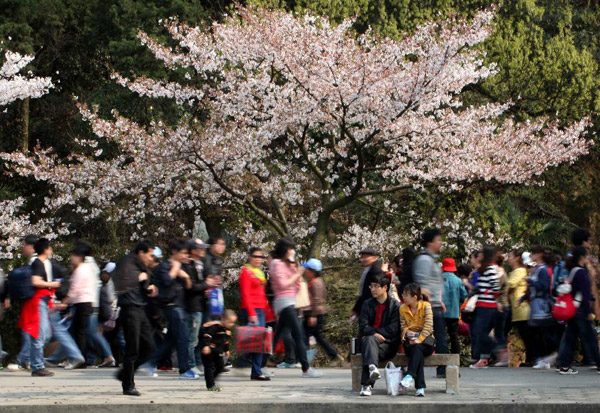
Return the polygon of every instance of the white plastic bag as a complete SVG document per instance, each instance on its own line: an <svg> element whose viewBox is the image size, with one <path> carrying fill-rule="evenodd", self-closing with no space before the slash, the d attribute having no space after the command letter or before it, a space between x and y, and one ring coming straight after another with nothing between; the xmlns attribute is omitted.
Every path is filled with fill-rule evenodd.
<svg viewBox="0 0 600 413"><path fill-rule="evenodd" d="M474 312L475 310L478 299L478 295L473 295L468 301L464 309L464 311L469 312Z"/></svg>
<svg viewBox="0 0 600 413"><path fill-rule="evenodd" d="M387 388L387 395L398 396L399 392L400 383L402 379L402 371L401 367L396 367L391 361L386 364L384 374L385 379Z"/></svg>

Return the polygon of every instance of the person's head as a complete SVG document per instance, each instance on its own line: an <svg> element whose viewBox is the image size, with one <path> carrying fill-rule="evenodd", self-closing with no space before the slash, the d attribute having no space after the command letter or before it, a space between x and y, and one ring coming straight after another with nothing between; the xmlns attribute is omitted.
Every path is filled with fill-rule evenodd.
<svg viewBox="0 0 600 413"><path fill-rule="evenodd" d="M498 266L502 266L504 263L506 256L505 258L505 254L501 251L497 251L496 255L496 259L495 261Z"/></svg>
<svg viewBox="0 0 600 413"><path fill-rule="evenodd" d="M543 247L539 245L535 245L531 247L530 254L530 259L537 264L540 264L544 262L543 260L544 258L545 251Z"/></svg>
<svg viewBox="0 0 600 413"><path fill-rule="evenodd" d="M39 240L38 236L33 234L29 234L24 237L23 242L22 249L22 253L25 257L30 258L35 254L35 250L34 247L37 241Z"/></svg>
<svg viewBox="0 0 600 413"><path fill-rule="evenodd" d="M86 257L92 255L92 250L91 246L87 243L83 241L78 241L75 245L71 252L69 259L70 263L73 267L76 267L83 263Z"/></svg>
<svg viewBox="0 0 600 413"><path fill-rule="evenodd" d="M228 330L232 330L235 325L237 321L237 316L235 312L234 311L230 309L226 309L223 314L221 318L221 324Z"/></svg>
<svg viewBox="0 0 600 413"><path fill-rule="evenodd" d="M288 238L282 238L278 240L272 253L273 259L278 259L290 262L295 260L295 251L296 243L292 239Z"/></svg>
<svg viewBox="0 0 600 413"><path fill-rule="evenodd" d="M390 282L389 278L385 274L380 274L371 282L369 286L372 297L377 300L380 301L387 299L388 289L389 291Z"/></svg>
<svg viewBox="0 0 600 413"><path fill-rule="evenodd" d="M547 249L544 250L543 258L542 258L544 263L549 267L553 267L555 263L555 257L554 253Z"/></svg>
<svg viewBox="0 0 600 413"><path fill-rule="evenodd" d="M391 266L392 271L397 275L401 273L402 272L403 264L403 259L401 254L400 254L398 255L397 255L392 259Z"/></svg>
<svg viewBox="0 0 600 413"><path fill-rule="evenodd" d="M478 269L480 267L482 258L482 254L480 250L473 250L469 256L469 260L470 264L474 269Z"/></svg>
<svg viewBox="0 0 600 413"><path fill-rule="evenodd" d="M116 264L113 262L108 262L103 268L100 275L102 282L105 284L109 281L112 275L112 274L116 267Z"/></svg>
<svg viewBox="0 0 600 413"><path fill-rule="evenodd" d="M419 301L423 300L424 301L428 301L428 297L422 293L421 289L419 285L415 283L411 283L406 285L403 291L402 296L404 303L408 305L415 305Z"/></svg>
<svg viewBox="0 0 600 413"><path fill-rule="evenodd" d="M461 278L468 278L470 275L472 271L472 267L470 265L466 264L462 264L457 267L457 270L456 274Z"/></svg>
<svg viewBox="0 0 600 413"><path fill-rule="evenodd" d="M308 279L313 279L321 276L321 271L322 273L323 267L322 263L319 259L312 258L302 265L305 269L304 276Z"/></svg>
<svg viewBox="0 0 600 413"><path fill-rule="evenodd" d="M571 235L572 242L574 246L582 246L586 248L590 248L591 247L590 242L590 235L589 231L583 228L579 228L575 230L574 230Z"/></svg>
<svg viewBox="0 0 600 413"><path fill-rule="evenodd" d="M189 240L187 244L189 253L191 259L198 260L202 259L206 254L206 250L208 249L208 245L198 238Z"/></svg>
<svg viewBox="0 0 600 413"><path fill-rule="evenodd" d="M377 260L378 254L375 250L374 248L368 247L366 248L365 248L359 252L359 260L361 264L363 267L367 267L371 265Z"/></svg>
<svg viewBox="0 0 600 413"><path fill-rule="evenodd" d="M171 260L181 263L185 263L188 259L188 251L186 243L184 240L174 240L169 245L169 255Z"/></svg>
<svg viewBox="0 0 600 413"><path fill-rule="evenodd" d="M513 249L509 252L508 257L508 264L512 270L513 269L520 268L525 266L522 259L523 251L520 249Z"/></svg>
<svg viewBox="0 0 600 413"><path fill-rule="evenodd" d="M434 254L439 253L442 247L442 238L441 231L435 227L431 229L427 229L423 232L422 237L422 246L430 252Z"/></svg>
<svg viewBox="0 0 600 413"><path fill-rule="evenodd" d="M566 263L566 267L569 271L576 267L583 267L587 260L587 251L585 247L580 245L574 247L572 253L568 258Z"/></svg>
<svg viewBox="0 0 600 413"><path fill-rule="evenodd" d="M496 263L497 254L495 246L494 246L490 244L483 245L482 252L481 269L484 270L490 266Z"/></svg>
<svg viewBox="0 0 600 413"><path fill-rule="evenodd" d="M248 264L253 267L258 268L262 266L263 265L266 258L262 249L257 247L253 247L249 249L248 254Z"/></svg>
<svg viewBox="0 0 600 413"><path fill-rule="evenodd" d="M443 272L456 273L457 271L455 260L452 258L444 258L442 261L442 270Z"/></svg>
<svg viewBox="0 0 600 413"><path fill-rule="evenodd" d="M134 254L136 254L145 266L151 266L154 260L154 243L151 241L146 239L146 240L139 241L134 250Z"/></svg>
<svg viewBox="0 0 600 413"><path fill-rule="evenodd" d="M225 251L226 245L225 240L222 236L218 236L216 237L210 237L208 241L209 247L211 254L219 256L223 254Z"/></svg>
<svg viewBox="0 0 600 413"><path fill-rule="evenodd" d="M34 250L37 255L47 257L51 256L52 252L52 247L51 247L49 239L45 238L41 238L35 243L34 248Z"/></svg>

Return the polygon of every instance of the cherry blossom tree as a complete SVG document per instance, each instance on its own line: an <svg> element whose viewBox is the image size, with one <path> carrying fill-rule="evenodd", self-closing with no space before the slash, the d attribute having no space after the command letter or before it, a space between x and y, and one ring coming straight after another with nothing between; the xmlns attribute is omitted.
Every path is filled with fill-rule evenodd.
<svg viewBox="0 0 600 413"><path fill-rule="evenodd" d="M115 72L115 81L143 97L172 99L185 112L179 124L172 126L156 122L144 127L115 113L109 121L82 105L82 112L98 137L120 147L117 158L105 158L95 147L99 142L81 142L92 149L84 154L74 154L68 163L62 163L48 150L38 150L32 158L17 154L3 154L17 173L48 181L54 188L50 209L70 206L95 218L112 209L116 199L128 199L128 205L110 216L135 225L150 212L168 217L196 206L199 199L212 204L241 207L276 234L310 240L309 256L320 256L334 215L353 203L377 195L434 185L458 191L464 184L488 180L509 184L529 183L551 166L573 161L587 153L592 142L584 137L587 119L563 127L547 119L518 122L510 117L511 102L465 106L459 97L463 88L495 74L494 66L482 64L484 55L477 46L491 34L494 11L482 11L469 21L455 20L425 25L400 40L380 38L370 32L356 37L350 20L334 27L326 18L308 15L300 17L285 12L239 7L235 15L205 31L171 19L165 24L177 46L164 45L142 32L139 39L183 81L129 78Z"/></svg>

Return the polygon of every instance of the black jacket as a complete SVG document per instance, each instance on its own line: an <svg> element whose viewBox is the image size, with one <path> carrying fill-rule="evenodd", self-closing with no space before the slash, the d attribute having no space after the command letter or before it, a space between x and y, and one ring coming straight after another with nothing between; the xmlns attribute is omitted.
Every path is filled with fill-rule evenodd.
<svg viewBox="0 0 600 413"><path fill-rule="evenodd" d="M381 262L375 261L371 266L366 276L362 291L361 292L359 297L356 302L355 306L353 307L352 312L356 313L357 315L361 315L361 310L364 302L368 300L372 297L369 286L378 276L383 274L381 267Z"/></svg>
<svg viewBox="0 0 600 413"><path fill-rule="evenodd" d="M112 276L118 298L118 305L122 307L127 306L146 306L147 289L152 283L148 280L139 282L139 274L145 272L151 277L151 273L141 260L138 255L132 252L118 261Z"/></svg>
<svg viewBox="0 0 600 413"><path fill-rule="evenodd" d="M175 305L182 308L185 306L184 299L185 281L179 277L171 278L169 274L172 267L171 261L164 261L153 271L156 278L156 282L158 289L158 300L161 305L166 306Z"/></svg>
<svg viewBox="0 0 600 413"><path fill-rule="evenodd" d="M377 301L372 297L363 304L359 320L359 335L362 337L376 334L377 333L385 337L387 341L391 342L396 341L400 338L399 302L389 296L385 304L387 307L382 316L380 328L375 329L373 326L375 321Z"/></svg>
<svg viewBox="0 0 600 413"><path fill-rule="evenodd" d="M184 271L189 274L193 286L185 291L185 309L189 312L204 312L206 300L205 291L209 288L204 279L203 273L199 272L193 260L192 262L184 267Z"/></svg>
<svg viewBox="0 0 600 413"><path fill-rule="evenodd" d="M219 256L213 254L208 250L204 258L204 263L203 278L206 279L210 275L222 275L223 258Z"/></svg>
<svg viewBox="0 0 600 413"><path fill-rule="evenodd" d="M231 332L222 325L220 321L212 321L204 324L202 331L202 346L209 346L212 352L220 354L229 351L229 347L231 339Z"/></svg>

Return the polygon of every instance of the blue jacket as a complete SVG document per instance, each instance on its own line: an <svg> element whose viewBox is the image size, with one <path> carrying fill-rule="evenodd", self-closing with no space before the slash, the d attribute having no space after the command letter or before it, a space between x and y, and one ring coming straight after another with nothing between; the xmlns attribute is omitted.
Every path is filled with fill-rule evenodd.
<svg viewBox="0 0 600 413"><path fill-rule="evenodd" d="M443 301L446 307L446 311L444 315L445 318L458 319L460 314L460 304L466 299L468 295L467 291L459 277L450 272L445 272L443 273L445 280L443 291Z"/></svg>

